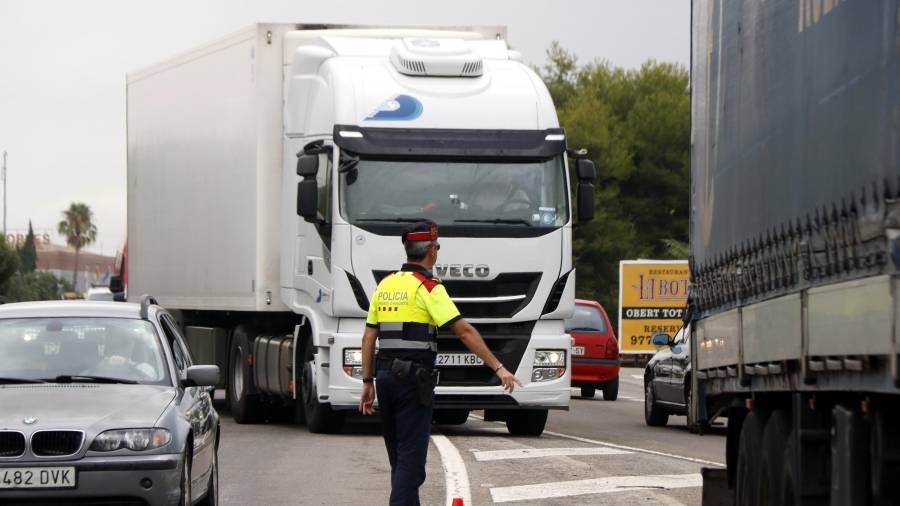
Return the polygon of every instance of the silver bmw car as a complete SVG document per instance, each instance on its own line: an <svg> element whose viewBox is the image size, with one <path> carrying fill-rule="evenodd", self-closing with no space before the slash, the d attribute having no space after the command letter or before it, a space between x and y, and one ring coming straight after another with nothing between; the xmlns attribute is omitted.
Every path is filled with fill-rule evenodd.
<svg viewBox="0 0 900 506"><path fill-rule="evenodd" d="M211 389L218 381L218 367L193 365L175 319L146 295L140 304L108 302L43 302L0 305L0 504L95 503L166 505L217 504L219 417L212 405Z"/></svg>

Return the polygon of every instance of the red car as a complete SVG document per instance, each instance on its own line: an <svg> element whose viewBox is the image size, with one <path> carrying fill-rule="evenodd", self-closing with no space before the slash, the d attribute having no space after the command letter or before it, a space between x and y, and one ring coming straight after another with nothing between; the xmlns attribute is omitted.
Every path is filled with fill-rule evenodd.
<svg viewBox="0 0 900 506"><path fill-rule="evenodd" d="M565 321L565 329L574 339L572 354L572 386L581 388L581 397L594 398L596 389L602 390L604 400L613 401L617 399L619 383L619 355L618 342L604 309L598 302L594 301L576 299L575 311L573 317Z"/></svg>

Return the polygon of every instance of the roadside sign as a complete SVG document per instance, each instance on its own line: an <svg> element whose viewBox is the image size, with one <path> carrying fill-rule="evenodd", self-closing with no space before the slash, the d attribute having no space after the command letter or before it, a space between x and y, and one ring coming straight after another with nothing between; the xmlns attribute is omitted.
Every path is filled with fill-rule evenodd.
<svg viewBox="0 0 900 506"><path fill-rule="evenodd" d="M661 331L673 337L682 326L682 316L685 309L690 276L688 262L684 260L635 260L620 262L619 315L619 341L621 354L655 353L657 349L651 343L652 335Z"/></svg>

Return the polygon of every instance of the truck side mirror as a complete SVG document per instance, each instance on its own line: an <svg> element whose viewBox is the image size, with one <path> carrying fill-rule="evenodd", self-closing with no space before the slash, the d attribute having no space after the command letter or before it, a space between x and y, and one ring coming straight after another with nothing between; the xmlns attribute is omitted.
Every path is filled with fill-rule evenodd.
<svg viewBox="0 0 900 506"><path fill-rule="evenodd" d="M597 170L595 164L590 159L584 158L578 158L576 161L576 174L579 181L586 182L593 182L597 176Z"/></svg>
<svg viewBox="0 0 900 506"><path fill-rule="evenodd" d="M302 217L307 221L315 221L317 217L318 205L318 190L317 183L315 179L307 176L297 184L297 214Z"/></svg>
<svg viewBox="0 0 900 506"><path fill-rule="evenodd" d="M124 292L124 285L123 280L121 276L111 276L109 280L109 288L112 293Z"/></svg>
<svg viewBox="0 0 900 506"><path fill-rule="evenodd" d="M594 187L592 183L588 182L579 182L577 189L577 215L579 223L586 222L592 220L595 212L594 191Z"/></svg>
<svg viewBox="0 0 900 506"><path fill-rule="evenodd" d="M297 170L297 175L312 179L317 175L319 162L319 154L303 154L298 157Z"/></svg>

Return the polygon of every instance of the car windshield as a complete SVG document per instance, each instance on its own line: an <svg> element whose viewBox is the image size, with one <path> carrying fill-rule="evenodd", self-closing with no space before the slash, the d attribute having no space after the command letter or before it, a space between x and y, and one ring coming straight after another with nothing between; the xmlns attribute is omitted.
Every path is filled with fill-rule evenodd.
<svg viewBox="0 0 900 506"><path fill-rule="evenodd" d="M0 320L0 377L7 380L82 381L98 381L113 382L170 385L169 376L160 342L152 325L148 321L122 318L25 318Z"/></svg>
<svg viewBox="0 0 900 506"><path fill-rule="evenodd" d="M415 221L426 217L441 225L538 227L560 227L568 221L569 217L564 168L561 156L545 161L497 162L406 161L361 160L356 167L344 173L341 179L341 211L345 219L351 223Z"/></svg>
<svg viewBox="0 0 900 506"><path fill-rule="evenodd" d="M608 330L605 319L599 310L592 306L580 305L576 305L573 317L565 320L565 328L566 332L593 332L604 333Z"/></svg>

